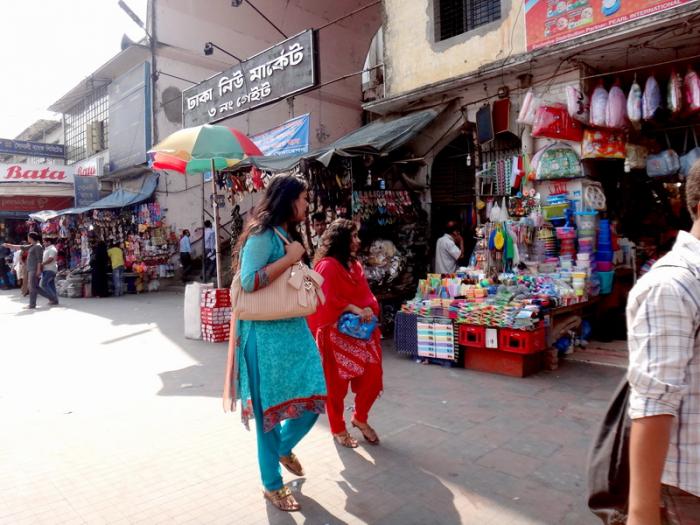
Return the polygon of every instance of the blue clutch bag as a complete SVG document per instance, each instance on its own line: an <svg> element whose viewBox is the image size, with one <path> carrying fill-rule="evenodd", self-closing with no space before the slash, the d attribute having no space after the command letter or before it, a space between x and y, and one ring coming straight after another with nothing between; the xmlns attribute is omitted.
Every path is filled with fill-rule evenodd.
<svg viewBox="0 0 700 525"><path fill-rule="evenodd" d="M369 340L379 320L374 315L369 322L363 323L358 315L348 312L346 312L340 316L337 325L338 331L351 337L363 340Z"/></svg>

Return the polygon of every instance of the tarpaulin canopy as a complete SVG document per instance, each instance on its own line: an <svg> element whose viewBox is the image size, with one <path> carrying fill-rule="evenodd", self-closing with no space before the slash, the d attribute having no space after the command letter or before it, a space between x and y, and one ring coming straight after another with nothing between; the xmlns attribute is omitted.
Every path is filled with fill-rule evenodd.
<svg viewBox="0 0 700 525"><path fill-rule="evenodd" d="M58 211L48 210L31 214L29 218L42 222L64 215L75 215L98 209L111 209L127 207L141 203L151 198L157 187L158 183L158 173L150 173L144 177L144 180L140 191L131 191L121 188L88 206L77 208L70 208Z"/></svg>
<svg viewBox="0 0 700 525"><path fill-rule="evenodd" d="M252 156L238 163L232 170L237 171L248 168L255 167L262 170L276 172L288 171L294 168L303 160L316 160L328 167L334 155L347 156L357 156L365 154L387 154L399 148L415 137L439 115L445 106L419 111L391 120L378 120L355 130L326 147L305 154L282 157L264 157Z"/></svg>

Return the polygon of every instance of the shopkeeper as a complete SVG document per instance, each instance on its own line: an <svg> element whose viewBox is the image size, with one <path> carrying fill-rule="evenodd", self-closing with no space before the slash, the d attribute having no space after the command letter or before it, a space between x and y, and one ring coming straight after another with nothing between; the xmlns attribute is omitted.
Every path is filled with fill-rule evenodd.
<svg viewBox="0 0 700 525"><path fill-rule="evenodd" d="M464 241L461 235L459 224L455 221L449 221L446 226L444 235L436 242L435 267L435 272L441 274L452 274L456 272L458 267L458 262L464 255Z"/></svg>

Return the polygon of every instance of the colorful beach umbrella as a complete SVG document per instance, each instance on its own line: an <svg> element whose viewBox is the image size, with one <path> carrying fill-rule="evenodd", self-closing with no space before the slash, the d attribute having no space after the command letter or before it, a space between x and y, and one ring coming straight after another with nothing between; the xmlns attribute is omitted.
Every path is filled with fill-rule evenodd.
<svg viewBox="0 0 700 525"><path fill-rule="evenodd" d="M175 132L148 151L150 164L152 168L172 170L184 173L196 174L211 171L213 161L216 170L221 170L234 165L246 157L256 155L263 155L257 146L244 134L237 130L225 126L215 125L204 125L183 129Z"/></svg>

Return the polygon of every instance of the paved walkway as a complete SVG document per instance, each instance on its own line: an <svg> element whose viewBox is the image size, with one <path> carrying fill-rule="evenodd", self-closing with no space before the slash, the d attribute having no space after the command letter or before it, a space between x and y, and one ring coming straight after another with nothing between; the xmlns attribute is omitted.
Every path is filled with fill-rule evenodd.
<svg viewBox="0 0 700 525"><path fill-rule="evenodd" d="M235 415L223 415L219 401L226 347L182 338L182 294L170 292L120 298L63 300L62 308L23 311L15 292L0 293L0 412L3 416L0 446L0 524L125 524L129 523L314 524L597 524L584 505L584 462L593 429L623 371L615 368L565 362L560 370L520 379L418 364L385 351L385 392L373 411L372 422L383 440L380 447L365 445L354 451L336 447L330 437L325 416L296 451L308 473L304 480L285 475L304 508L300 514L281 514L262 500L257 469L254 435L245 431Z"/></svg>

